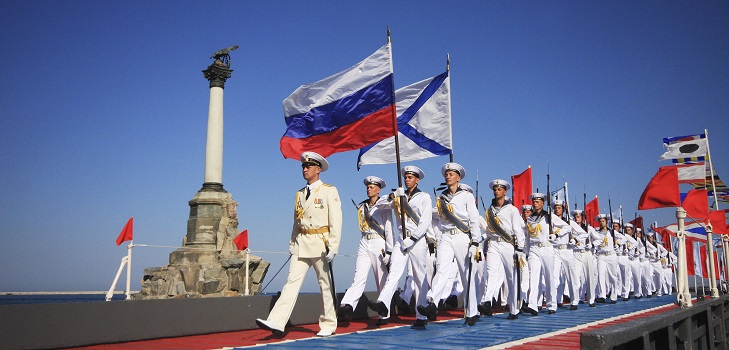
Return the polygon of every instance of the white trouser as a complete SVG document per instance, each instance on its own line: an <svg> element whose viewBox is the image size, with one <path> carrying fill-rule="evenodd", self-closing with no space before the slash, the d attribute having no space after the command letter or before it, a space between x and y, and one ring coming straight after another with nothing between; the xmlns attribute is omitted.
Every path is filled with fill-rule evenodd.
<svg viewBox="0 0 729 350"><path fill-rule="evenodd" d="M557 292L558 302L561 302L566 288L568 290L571 305L577 305L579 301L578 293L579 287L579 275L576 266L575 256L573 250L569 246L564 248L555 248L555 259L560 260L560 264L561 269L559 271L555 270L555 275L561 276L556 280L559 282Z"/></svg>
<svg viewBox="0 0 729 350"><path fill-rule="evenodd" d="M614 252L608 252L609 255L598 253L597 259L598 275L598 283L600 287L598 296L601 298L605 298L609 289L613 288L610 299L613 300L617 300L617 293L613 286L615 286L617 277L617 258Z"/></svg>
<svg viewBox="0 0 729 350"><path fill-rule="evenodd" d="M518 314L518 306L517 304L518 298L516 286L516 280L514 272L514 248L512 244L505 242L499 242L493 239L489 244L487 268L491 277L493 271L498 273L502 276L501 281L488 280L485 296L487 302L491 302L503 284L502 281L506 280L507 292L502 295L502 301L508 301L511 314Z"/></svg>
<svg viewBox="0 0 729 350"><path fill-rule="evenodd" d="M651 263L646 259L640 261L641 276L642 292L643 295L651 295L654 290L653 285L653 280L652 275L653 275Z"/></svg>
<svg viewBox="0 0 729 350"><path fill-rule="evenodd" d="M485 256L485 266L487 278L484 282L485 286L484 292L481 298L481 302L493 302L493 299L497 297L496 292L497 294L505 280L505 274L499 247L502 243L499 243L494 240L490 240L488 244L488 250Z"/></svg>
<svg viewBox="0 0 729 350"><path fill-rule="evenodd" d="M622 288L617 290L620 297L628 298L631 285L631 278L632 280L630 265L630 261L628 255L619 255L617 259L619 270L619 283L618 285Z"/></svg>
<svg viewBox="0 0 729 350"><path fill-rule="evenodd" d="M424 304L428 286L426 278L426 265L427 245L425 239L419 239L410 250L404 252L400 249L401 243L398 239L394 245L390 263L390 272L377 300L382 302L389 308L400 279L405 271L406 266L409 264L413 275L413 280L415 284L414 292L417 306ZM428 319L415 310L417 319L423 320Z"/></svg>
<svg viewBox="0 0 729 350"><path fill-rule="evenodd" d="M663 267L662 270L662 275L663 277L662 282L663 290L663 294L668 295L672 294L671 293L672 277L672 269L669 267Z"/></svg>
<svg viewBox="0 0 729 350"><path fill-rule="evenodd" d="M642 283L642 274L641 263L637 257L629 261L630 272L632 279L631 287L635 297L641 297L643 288Z"/></svg>
<svg viewBox="0 0 729 350"><path fill-rule="evenodd" d="M378 238L368 239L364 236L360 241L355 263L355 270L352 284L346 291L340 303L341 306L346 305L350 305L354 310L357 306L360 298L365 289L369 269L372 268L378 293L382 290L388 274L386 266L383 262L383 257L382 253L385 248L385 243L384 239Z"/></svg>
<svg viewBox="0 0 729 350"><path fill-rule="evenodd" d="M653 271L652 275L653 285L654 289L658 296L663 295L662 282L662 266L660 260L655 262L651 262L651 266Z"/></svg>
<svg viewBox="0 0 729 350"><path fill-rule="evenodd" d="M310 267L313 267L316 273L322 296L322 314L319 318L320 331L336 332L337 320L335 306L330 287L329 265L323 257L319 258L300 258L296 255L292 255L291 260L289 274L280 296L270 313L267 320L275 325L283 331L290 317L298 296L302 284L305 276Z"/></svg>
<svg viewBox="0 0 729 350"><path fill-rule="evenodd" d="M452 276L451 269L451 265L455 263L457 265L462 284L467 287L465 290L464 300L468 300L466 316L470 317L478 315L477 307L478 301L476 298L475 287L476 282L474 278L476 269L470 269L472 260L469 256L470 237L467 234L457 231L454 235L449 232L443 232L439 244L437 258L437 269L432 288L427 292L427 300L437 305L440 301L443 295L449 295L453 287L452 283L448 285L449 277ZM424 301L417 305L427 305ZM469 282L469 269L470 271L470 285Z"/></svg>
<svg viewBox="0 0 729 350"><path fill-rule="evenodd" d="M529 306L532 310L537 310L541 303L540 299L541 293L538 292L541 279L544 278L545 288L546 292L547 306L548 310L556 310L556 286L554 283L553 271L554 265L554 250L552 246L540 247L537 245L531 245L529 249L528 263L530 272L530 281Z"/></svg>
<svg viewBox="0 0 729 350"><path fill-rule="evenodd" d="M586 250L584 251L575 251L574 254L576 262L576 265L581 266L581 276L582 274L580 291L578 295L580 300L586 295L589 304L594 304L595 300L597 282L595 260L594 256L590 250Z"/></svg>

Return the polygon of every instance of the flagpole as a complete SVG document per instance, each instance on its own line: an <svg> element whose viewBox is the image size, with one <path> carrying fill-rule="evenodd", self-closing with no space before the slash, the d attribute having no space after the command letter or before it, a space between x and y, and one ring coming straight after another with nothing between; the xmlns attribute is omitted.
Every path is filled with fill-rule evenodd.
<svg viewBox="0 0 729 350"><path fill-rule="evenodd" d="M450 88L449 86L448 101L448 115L449 115L451 119L451 123L449 125L449 138L451 141L451 145L450 162L454 162L454 156L452 140L453 140L452 135L452 121L451 100ZM450 56L448 52L447 57L447 62L446 67L448 78L450 75Z"/></svg>
<svg viewBox="0 0 729 350"><path fill-rule="evenodd" d="M707 252L709 264L708 271L709 269L709 286L713 298L718 298L719 296L715 277L713 253L714 249L713 248L712 226L710 220L706 228L707 233ZM714 204L710 205L709 209L715 208L718 209L718 201L716 191L714 176L713 164L710 153L708 134L708 129L704 129L704 133L706 138L707 150L707 156L709 165L712 184L712 191L714 199Z"/></svg>
<svg viewBox="0 0 729 350"><path fill-rule="evenodd" d="M686 242L686 233L684 230L684 220L686 216L686 212L680 205L676 210L676 214L678 230L676 234L679 241L678 248L678 274L677 279L678 283L677 290L677 302L680 307L691 307L692 303L688 285L687 263Z"/></svg>
<svg viewBox="0 0 729 350"><path fill-rule="evenodd" d="M126 296L126 300L132 299L130 297L130 286L131 276L132 256L133 240L130 240L130 242L128 246L127 272L126 281Z"/></svg>
<svg viewBox="0 0 729 350"><path fill-rule="evenodd" d="M394 132L394 136L396 156L396 169L399 188L403 187L402 175L400 175L401 163L399 144L397 121L396 102L394 83L394 70L392 64L392 49L391 44L390 29L388 24L387 29L387 42L389 47L390 63L391 65L390 70L393 75L393 79L391 79L391 94L392 102L391 106L392 112L392 121ZM405 217L404 203L399 199L400 204L401 232L404 240L406 238Z"/></svg>

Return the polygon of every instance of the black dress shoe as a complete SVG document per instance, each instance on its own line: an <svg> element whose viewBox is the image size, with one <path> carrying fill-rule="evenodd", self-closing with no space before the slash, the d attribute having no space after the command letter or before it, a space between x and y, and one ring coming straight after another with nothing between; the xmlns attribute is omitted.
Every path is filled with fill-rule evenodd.
<svg viewBox="0 0 729 350"><path fill-rule="evenodd" d="M557 306L558 308L562 308L563 307L563 303L558 303Z"/></svg>
<svg viewBox="0 0 729 350"><path fill-rule="evenodd" d="M605 303L605 298L599 297L601 298L597 298L596 300L596 303Z"/></svg>
<svg viewBox="0 0 729 350"><path fill-rule="evenodd" d="M425 329L427 324L427 320L416 319L415 323L410 327L413 329Z"/></svg>
<svg viewBox="0 0 729 350"><path fill-rule="evenodd" d="M478 308L479 313L488 316L492 316L492 313L491 302L487 302L482 304L477 305L477 310Z"/></svg>
<svg viewBox="0 0 729 350"><path fill-rule="evenodd" d="M446 309L449 310L456 309L458 306L458 300L457 296L453 295L451 295L445 300L444 304Z"/></svg>
<svg viewBox="0 0 729 350"><path fill-rule="evenodd" d="M641 296L636 296L635 299L640 299L643 297Z"/></svg>
<svg viewBox="0 0 729 350"><path fill-rule="evenodd" d="M518 319L518 314L509 314L507 317L507 319L512 320Z"/></svg>
<svg viewBox="0 0 729 350"><path fill-rule="evenodd" d="M437 315L437 309L436 305L432 302L427 302L429 303L425 306L419 305L417 308L418 312L422 315L426 316L427 317L431 317Z"/></svg>
<svg viewBox="0 0 729 350"><path fill-rule="evenodd" d="M616 301L614 300L610 300L609 303L612 304L616 304Z"/></svg>
<svg viewBox="0 0 729 350"><path fill-rule="evenodd" d="M556 313L556 311L554 310L548 310L548 314L551 314L549 315Z"/></svg>
<svg viewBox="0 0 729 350"><path fill-rule="evenodd" d="M572 310L577 310L578 308L578 306L576 305L571 305L569 309Z"/></svg>
<svg viewBox="0 0 729 350"><path fill-rule="evenodd" d="M622 299L624 300L622 301L627 301L630 299L626 297Z"/></svg>
<svg viewBox="0 0 729 350"><path fill-rule="evenodd" d="M476 321L473 317L466 317L465 320L464 324L471 326L475 325Z"/></svg>
<svg viewBox="0 0 729 350"><path fill-rule="evenodd" d="M591 307L595 307L595 303L592 303L588 305Z"/></svg>
<svg viewBox="0 0 729 350"><path fill-rule="evenodd" d="M385 319L378 319L375 325L379 327L380 326L387 325L389 323L389 319L387 318L383 318Z"/></svg>
<svg viewBox="0 0 729 350"><path fill-rule="evenodd" d="M398 315L409 315L413 313L408 302L398 297L399 301L397 305L398 311Z"/></svg>
<svg viewBox="0 0 729 350"><path fill-rule="evenodd" d="M369 301L368 305L373 311L377 312L379 316L384 317L388 316L388 309L384 302L378 301L377 302L373 301Z"/></svg>
<svg viewBox="0 0 729 350"><path fill-rule="evenodd" d="M524 308L522 308L522 310L524 313L528 313L532 315L533 316L538 316L539 312L535 310L530 308L528 306Z"/></svg>
<svg viewBox="0 0 729 350"><path fill-rule="evenodd" d="M353 309L351 305L347 304L344 304L346 305L340 307L338 311L338 318L344 321L351 321L353 316Z"/></svg>

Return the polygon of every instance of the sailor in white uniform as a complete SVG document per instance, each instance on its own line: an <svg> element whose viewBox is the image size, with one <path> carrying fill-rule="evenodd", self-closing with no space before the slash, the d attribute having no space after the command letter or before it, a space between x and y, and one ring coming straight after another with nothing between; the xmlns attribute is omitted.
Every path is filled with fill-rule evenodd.
<svg viewBox="0 0 729 350"><path fill-rule="evenodd" d="M436 201L440 216L439 227L442 235L439 243L437 259L437 269L432 288L427 295L427 303L423 303L418 306L419 313L429 316L437 313L437 306L446 289L450 290L452 285L448 286L449 273L451 264L456 263L463 283L466 287L464 296L466 313L465 324L471 326L475 324L478 314L477 306L478 300L475 291L476 282L474 277L476 270L471 266L480 259L480 253L481 236L477 210L474 195L459 187L460 180L466 176L465 169L457 163L446 163L441 170L447 187L439 196Z"/></svg>
<svg viewBox="0 0 729 350"><path fill-rule="evenodd" d="M563 297L566 290L570 299L570 310L577 310L579 299L578 295L579 285L579 278L573 249L577 242L573 235L574 229L567 213L568 227L564 229L553 229L556 238L553 242L555 253L555 283L558 283L556 296L557 296L558 305L562 303ZM555 200L553 203L554 215L563 220L566 209L565 203L561 200Z"/></svg>
<svg viewBox="0 0 729 350"><path fill-rule="evenodd" d="M574 246L573 251L580 280L579 286L578 299L582 300L585 295L591 308L595 306L595 294L597 281L595 277L595 269L594 256L592 252L592 244L590 238L590 234L595 229L588 225L582 210L574 209L572 213L574 219L570 224L573 230L573 237L576 241Z"/></svg>
<svg viewBox="0 0 729 350"><path fill-rule="evenodd" d="M424 304L428 286L426 271L426 256L428 252L425 236L427 231L430 227L432 219L432 200L430 195L418 188L419 181L425 177L422 170L415 166L405 166L401 171L407 190L401 187L391 194L386 201L379 201L377 205L384 209L395 209L396 227L401 232L394 236L393 249L390 260L390 271L386 282L376 302L370 301L369 307L385 318L389 313L389 307L401 277L405 271L407 264L412 270L415 287L414 293L417 306ZM416 310L416 320L412 328L424 328L427 324L427 317ZM402 232L402 218L405 217L405 232ZM404 207L404 212L399 211Z"/></svg>
<svg viewBox="0 0 729 350"><path fill-rule="evenodd" d="M628 267L629 265L630 274L629 288L624 289L623 297L626 301L629 297L629 293L632 289L634 298L640 298L642 294L640 259L640 249L643 244L636 239L634 229L634 225L630 223L626 223L624 226L626 243L625 248L629 262Z"/></svg>
<svg viewBox="0 0 729 350"><path fill-rule="evenodd" d="M598 280L599 288L597 303L606 303L605 299L608 291L616 284L617 274L617 257L615 254L615 246L612 232L608 227L608 217L604 214L599 214L596 219L598 220L600 226L599 230L593 231L591 237L593 246L595 246L597 259ZM610 303L614 304L617 299L617 293L614 289L610 296Z"/></svg>
<svg viewBox="0 0 729 350"><path fill-rule="evenodd" d="M385 180L375 176L368 176L363 180L368 198L358 204L357 212L360 231L362 236L360 240L355 263L355 270L352 284L346 291L340 303L338 315L341 320L348 321L352 319L353 311L364 291L368 275L368 269L372 269L377 290L380 292L387 278L387 266L389 262L393 244L392 211L378 208L375 203L380 199L380 190L386 186ZM389 316L381 316L377 322L378 326L386 324Z"/></svg>
<svg viewBox="0 0 729 350"><path fill-rule="evenodd" d="M539 315L537 309L541 305L539 289L539 284L542 277L544 278L548 314L556 313L557 305L557 287L554 276L554 250L552 242L556 237L553 232L570 229L569 225L555 215L544 210L544 202L547 197L542 193L533 193L531 197L534 211L526 223L529 236L527 241L528 257L528 262L530 273L530 283L529 304L522 307L522 311L529 313L535 316Z"/></svg>
<svg viewBox="0 0 729 350"><path fill-rule="evenodd" d="M496 179L489 184L494 196L490 206L486 210L487 236L489 240L486 265L489 277L496 274L504 276L507 284L507 293L501 297L508 300L509 314L508 319L517 319L519 310L518 303L520 296L518 289L515 271L519 271L520 267L525 264L526 257L523 252L526 244L524 230L525 224L518 209L505 199L507 191L511 188L510 182L500 179ZM486 301L481 312L487 316L492 316L492 301L497 295L502 283L496 280L488 280L485 296ZM515 257L520 263L515 265Z"/></svg>

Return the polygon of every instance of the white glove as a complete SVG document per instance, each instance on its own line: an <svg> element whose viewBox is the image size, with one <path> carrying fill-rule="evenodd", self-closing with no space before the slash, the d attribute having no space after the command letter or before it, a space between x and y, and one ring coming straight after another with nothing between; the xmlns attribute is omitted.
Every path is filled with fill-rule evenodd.
<svg viewBox="0 0 729 350"><path fill-rule="evenodd" d="M556 235L554 234L550 234L548 238L551 241L556 240Z"/></svg>
<svg viewBox="0 0 729 350"><path fill-rule="evenodd" d="M393 193L394 196L397 197L404 197L405 195L405 189L402 187L398 187Z"/></svg>
<svg viewBox="0 0 729 350"><path fill-rule="evenodd" d="M518 251L518 250L514 252L517 255L520 267L522 267L526 265L527 258L525 253L522 251Z"/></svg>
<svg viewBox="0 0 729 350"><path fill-rule="evenodd" d="M575 244L576 246L577 241L573 238L569 241L569 244L574 246Z"/></svg>
<svg viewBox="0 0 729 350"><path fill-rule="evenodd" d="M401 249L404 253L405 252L413 247L416 242L415 238L412 236L411 236L408 238L403 240L402 244L401 245Z"/></svg>
<svg viewBox="0 0 729 350"><path fill-rule="evenodd" d="M289 253L292 255L294 255L294 251L295 243L291 242L289 246Z"/></svg>
<svg viewBox="0 0 729 350"><path fill-rule="evenodd" d="M328 263L332 262L337 254L332 251L330 251L326 256L325 258Z"/></svg>
<svg viewBox="0 0 729 350"><path fill-rule="evenodd" d="M386 266L390 264L391 254L389 251L387 254L386 252L382 258L382 263Z"/></svg>

